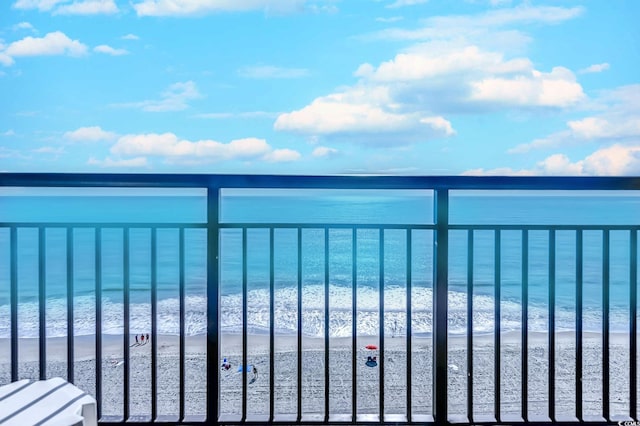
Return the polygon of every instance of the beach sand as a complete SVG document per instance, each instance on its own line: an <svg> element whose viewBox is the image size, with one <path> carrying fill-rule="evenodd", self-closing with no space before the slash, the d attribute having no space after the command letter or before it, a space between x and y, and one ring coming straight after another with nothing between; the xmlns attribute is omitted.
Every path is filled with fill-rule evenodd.
<svg viewBox="0 0 640 426"><path fill-rule="evenodd" d="M175 417L179 411L179 341L177 336L157 336L157 399L158 415ZM293 415L297 414L297 341L295 337L277 336L274 354L275 413ZM324 414L324 364L325 360L324 339L304 337L303 341L302 408L305 417L321 419ZM121 336L104 336L102 355L102 416L120 418L123 412L124 390L123 340ZM384 398L385 414L406 414L407 375L406 338L388 336L385 340L384 367ZM350 415L352 408L352 342L350 338L338 338L330 340L330 395L329 406L331 415ZM503 335L500 356L501 416L519 416L521 408L521 348L519 334ZM473 369L474 416L492 416L494 405L494 358L493 335L474 337ZM206 353L204 336L191 336L186 339L185 374L185 411L187 415L202 416L206 410ZM572 416L575 412L575 349L573 333L558 333L556 339L555 405L558 416ZM528 408L530 418L544 417L548 411L548 357L546 334L529 336ZM130 347L129 413L132 419L145 419L151 415L151 344ZM412 413L430 415L432 410L432 339L414 337L412 341L412 364L409 371L412 383ZM220 408L223 415L237 416L242 412L242 375L237 370L242 361L242 338L236 335L223 335L221 341L221 353L233 366L220 374ZM267 336L249 335L247 361L258 369L257 381L247 385L247 414L260 416L269 415L269 340ZM610 336L610 407L612 416L626 417L629 410L629 337L623 334ZM600 416L602 411L602 343L597 334L584 336L583 369L583 400L585 416ZM449 399L449 418L466 418L467 382L467 350L465 336L451 336L448 349ZM379 343L377 338L362 336L357 340L357 414L377 415L379 410L379 367L366 367L367 355L380 355L376 351L366 350L365 345ZM74 383L95 396L95 336L82 336L75 339ZM37 379L39 375L38 339L19 339L19 378ZM67 377L66 338L50 338L47 343L47 377ZM10 382L9 339L0 339L0 385ZM247 383L254 376L247 373ZM221 368L218 362L210 368Z"/></svg>

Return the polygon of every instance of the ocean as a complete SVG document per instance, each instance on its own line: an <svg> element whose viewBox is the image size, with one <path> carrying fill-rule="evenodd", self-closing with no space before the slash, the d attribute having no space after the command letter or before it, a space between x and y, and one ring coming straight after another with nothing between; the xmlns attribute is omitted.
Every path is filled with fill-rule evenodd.
<svg viewBox="0 0 640 426"><path fill-rule="evenodd" d="M432 332L433 232L428 226L433 223L433 196L431 191L271 191L229 190L222 192L220 217L223 224L220 238L221 328L224 333L242 333L243 230L225 226L233 223L257 224L246 230L248 332L269 333L270 230L256 226L260 223L274 224L275 329L278 335L297 334L298 231L281 224L302 223L302 263L303 334L314 337L324 336L325 230L309 224L336 224L327 231L330 333L334 338L352 335L353 231L342 225L365 224L356 233L357 334L378 335L380 286L384 287L384 323L386 335L400 336L406 332L407 234L406 229L374 229L365 225L427 225L411 231L412 333L427 336ZM0 338L10 336L10 222L25 224L18 229L18 328L20 337L38 337L39 232L28 224L53 223L45 231L46 334L50 337L67 335L67 233L60 223L74 223L73 294L76 336L95 334L95 223L109 223L100 231L102 274L102 333L118 335L123 333L124 233L121 223L129 224L130 333L147 333L151 327L151 231L147 223L190 223L184 231L186 302L186 327L188 335L206 334L206 230L201 225L206 221L206 198L202 191L144 193L120 191L100 193L81 191L75 194L59 190L54 194L6 193L0 196ZM543 225L639 225L640 197L635 193L611 192L489 193L451 192L450 224ZM179 334L179 230L170 226L157 229L157 256L158 332L168 334ZM502 230L500 236L501 331L520 331L522 310L522 231ZM477 334L494 332L494 230L474 230L473 328ZM530 230L528 252L529 332L548 331L549 231ZM575 293L576 231L559 229L556 233L556 331L573 330L575 322ZM629 319L630 232L616 229L610 233L611 331L628 332ZM584 230L584 329L595 332L602 330L603 232L598 230ZM467 274L467 231L454 229L450 231L449 304L449 334L462 335L466 332ZM380 277L381 236L384 277Z"/></svg>

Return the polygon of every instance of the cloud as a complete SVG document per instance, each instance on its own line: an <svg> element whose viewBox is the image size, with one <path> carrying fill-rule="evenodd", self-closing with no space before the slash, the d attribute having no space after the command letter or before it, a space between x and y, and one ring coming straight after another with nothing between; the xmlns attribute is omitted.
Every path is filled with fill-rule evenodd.
<svg viewBox="0 0 640 426"><path fill-rule="evenodd" d="M84 1L77 1L67 5L63 5L54 10L54 14L67 15L87 15L110 14L116 14L119 10L114 0L86 0Z"/></svg>
<svg viewBox="0 0 640 426"><path fill-rule="evenodd" d="M581 86L576 80L574 74L569 70L563 67L554 67L550 73L545 73L533 70L530 75L522 74L511 78L493 77L471 82L471 101L477 101L485 103L495 103L516 106L567 107L577 103L586 97Z"/></svg>
<svg viewBox="0 0 640 426"><path fill-rule="evenodd" d="M378 40L408 40L417 42L422 41L456 40L460 43L479 45L492 48L498 47L502 48L519 49L530 42L531 38L523 31L524 25L539 24L553 25L577 18L585 11L582 7L531 6L526 3L517 7L493 9L482 13L470 15L458 15L436 16L428 18L422 21L422 25L414 29L390 28L364 36L365 39Z"/></svg>
<svg viewBox="0 0 640 426"><path fill-rule="evenodd" d="M90 127L82 127L75 130L64 133L64 138L74 142L92 142L107 141L114 140L117 136L115 133L103 130L100 126L92 126Z"/></svg>
<svg viewBox="0 0 640 426"><path fill-rule="evenodd" d="M100 46L96 46L93 50L96 52L106 54L113 56L120 56L129 54L128 50L122 49L118 49L111 47L107 45L98 45Z"/></svg>
<svg viewBox="0 0 640 426"><path fill-rule="evenodd" d="M17 134L11 129L8 130L2 133L0 133L0 136L11 137L9 136L14 136Z"/></svg>
<svg viewBox="0 0 640 426"><path fill-rule="evenodd" d="M57 4L66 2L69 0L18 0L13 4L13 8L25 10L37 9L40 11L48 11L53 9Z"/></svg>
<svg viewBox="0 0 640 426"><path fill-rule="evenodd" d="M294 150L288 149L278 149L264 155L263 158L265 161L272 162L290 162L299 160L301 157L300 153Z"/></svg>
<svg viewBox="0 0 640 426"><path fill-rule="evenodd" d="M76 40L72 40L62 32L57 31L48 34L41 38L35 38L30 36L18 41L13 42L4 49L4 51L0 51L0 63L6 66L12 65L14 62L13 58L17 57L36 56L41 56L64 55L76 57L87 54L87 46Z"/></svg>
<svg viewBox="0 0 640 426"><path fill-rule="evenodd" d="M245 161L258 160L276 162L297 160L301 155L295 151L287 149L274 150L264 139L252 138L237 139L227 143L210 140L204 140L192 141L180 139L173 133L153 134L131 134L120 137L110 150L111 153L119 158L136 157L160 157L171 163L186 164L194 164L211 163L234 160Z"/></svg>
<svg viewBox="0 0 640 426"><path fill-rule="evenodd" d="M33 25L28 22L20 22L20 23L13 25L12 29L15 31L20 30L28 30L33 32L37 32Z"/></svg>
<svg viewBox="0 0 640 426"><path fill-rule="evenodd" d="M527 153L533 150L554 148L562 146L577 145L587 143L607 144L620 142L625 143L634 143L640 140L640 84L618 87L617 89L603 92L595 102L595 107L601 109L601 113L574 120L567 121L565 129L542 138L538 138L529 143L519 145L509 150L510 154L518 154Z"/></svg>
<svg viewBox="0 0 640 426"><path fill-rule="evenodd" d="M570 109L582 104L587 98L573 71L558 65L548 70L536 69L532 60L514 50L529 41L528 36L521 32L525 25L556 24L579 16L583 11L581 7L572 8L522 5L517 7L496 9L475 15L437 16L426 19L422 28L415 30L397 30L395 39L418 41L399 52L393 57L378 64L363 63L354 72L357 82L313 99L306 105L280 115L274 124L274 129L304 134L315 140L337 138L347 141L381 145L388 144L406 145L436 138L448 137L455 134L454 126L448 118L449 114L473 113L484 114L499 111L525 111ZM378 33L381 37L394 34L387 31Z"/></svg>
<svg viewBox="0 0 640 426"><path fill-rule="evenodd" d="M396 0L395 2L391 4L386 6L388 8L398 8L402 7L415 5L427 3L430 0Z"/></svg>
<svg viewBox="0 0 640 426"><path fill-rule="evenodd" d="M583 74L592 73L599 73L608 70L611 66L607 63L603 63L599 64L595 64L591 65L588 67L580 70L579 73Z"/></svg>
<svg viewBox="0 0 640 426"><path fill-rule="evenodd" d="M130 33L130 34L125 35L121 37L121 39L126 40L138 40L140 39L139 36Z"/></svg>
<svg viewBox="0 0 640 426"><path fill-rule="evenodd" d="M429 116L422 113L398 113L393 111L388 93L384 88L354 87L344 91L317 98L309 105L299 110L280 115L274 125L274 130L308 134L314 136L324 136L345 138L355 142L386 144L404 144L436 137L450 136L455 134L450 122L440 116Z"/></svg>
<svg viewBox="0 0 640 426"><path fill-rule="evenodd" d="M640 145L636 144L630 146L619 144L597 150L583 159L572 162L568 156L560 153L554 154L537 163L533 168L529 169L516 170L508 168L486 169L476 169L465 171L463 175L530 175L563 176L635 176L640 174Z"/></svg>
<svg viewBox="0 0 640 426"><path fill-rule="evenodd" d="M268 66L256 66L244 67L238 70L238 75L244 78L259 79L288 79L305 77L309 75L309 70L302 68L284 68L266 65Z"/></svg>
<svg viewBox="0 0 640 426"><path fill-rule="evenodd" d="M313 150L312 155L315 157L332 157L338 154L338 150L337 149L323 146L319 146Z"/></svg>
<svg viewBox="0 0 640 426"><path fill-rule="evenodd" d="M201 98L202 96L199 92L196 85L193 81L175 83L169 86L161 95L161 99L157 100L147 100L138 102L117 104L111 105L115 107L134 108L138 108L148 112L159 112L180 111L189 108L189 101Z"/></svg>
<svg viewBox="0 0 640 426"><path fill-rule="evenodd" d="M268 13L287 13L302 10L305 2L304 0L196 0L145 0L132 4L138 16L178 16L203 15L215 13L230 12L264 11Z"/></svg>
<svg viewBox="0 0 640 426"><path fill-rule="evenodd" d="M41 12L52 12L53 14L70 15L85 15L108 14L113 14L118 12L118 8L114 0L78 0L71 2L71 0L18 0L14 3L13 7L17 9L28 10L36 9Z"/></svg>

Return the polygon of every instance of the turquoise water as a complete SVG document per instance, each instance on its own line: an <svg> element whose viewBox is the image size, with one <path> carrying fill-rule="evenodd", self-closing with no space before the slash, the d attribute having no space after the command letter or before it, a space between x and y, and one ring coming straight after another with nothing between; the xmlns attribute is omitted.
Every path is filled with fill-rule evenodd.
<svg viewBox="0 0 640 426"><path fill-rule="evenodd" d="M103 333L111 334L123 333L124 232L118 223L134 224L129 236L131 304L130 323L132 333L150 330L151 270L151 231L140 223L205 223L207 202L203 195L103 196L86 194L81 196L0 196L0 222L101 223L113 224L101 231L103 275ZM433 224L433 199L430 191L360 191L272 192L226 191L221 202L221 221L227 223ZM450 222L454 224L531 224L638 225L640 216L640 197L621 194L542 195L538 194L512 196L462 193L451 193ZM350 229L329 229L330 333L335 336L351 335L352 279L352 235ZM303 332L318 337L324 334L325 230L311 228L302 230ZM276 287L276 330L284 335L297 332L297 230L278 228L274 232L274 272ZM374 228L357 230L358 334L377 334L380 278L380 232ZM384 266L385 328L389 334L402 334L406 323L406 230L384 230ZM95 333L95 230L91 226L74 228L74 302L76 335ZM252 228L247 231L248 328L252 332L266 332L269 328L269 278L270 247L268 230ZM178 334L179 233L176 228L158 229L157 250L158 328L163 333ZM185 232L186 325L188 334L203 334L206 330L206 230L189 228ZM61 336L66 334L66 230L53 226L46 228L47 336ZM38 336L38 234L35 228L23 227L18 230L19 331L22 337ZM221 229L222 331L236 333L242 330L242 230ZM429 335L431 328L433 233L429 230L412 230L411 261L413 311L412 324L414 333ZM493 331L494 291L494 232L477 230L474 234L474 328L479 334ZM521 318L521 231L501 231L501 326L504 331L519 330ZM548 232L529 231L529 321L532 332L548 329ZM557 329L572 329L575 319L575 231L558 231L556 235ZM622 332L628 328L629 260L629 231L611 231L611 327ZM602 231L584 231L584 254L585 328L599 332L602 319ZM450 231L450 333L464 333L466 326L467 232ZM9 228L0 226L0 338L9 336Z"/></svg>

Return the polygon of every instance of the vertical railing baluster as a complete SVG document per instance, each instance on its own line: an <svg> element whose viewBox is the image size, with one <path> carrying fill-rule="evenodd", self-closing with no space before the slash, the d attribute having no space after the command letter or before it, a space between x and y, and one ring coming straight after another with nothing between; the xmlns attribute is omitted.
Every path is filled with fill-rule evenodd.
<svg viewBox="0 0 640 426"><path fill-rule="evenodd" d="M358 319L357 312L357 228L353 227L352 230L352 422L357 422L357 317Z"/></svg>
<svg viewBox="0 0 640 426"><path fill-rule="evenodd" d="M74 383L74 297L74 249L73 228L69 227L66 230L66 261L67 295L67 379L70 383Z"/></svg>
<svg viewBox="0 0 640 426"><path fill-rule="evenodd" d="M329 367L330 363L330 359L329 355L330 349L330 342L329 335L330 331L329 292L329 229L325 227L324 232L324 421L328 423L330 416L330 371Z"/></svg>
<svg viewBox="0 0 640 426"><path fill-rule="evenodd" d="M582 384L583 374L583 229L576 229L576 293L576 332L575 336L576 358L576 384L575 388L576 398L576 417L578 421L583 421L583 382Z"/></svg>
<svg viewBox="0 0 640 426"><path fill-rule="evenodd" d="M220 326L220 309L221 299L219 277L220 228L219 217L220 187L210 185L207 190L207 390L206 417L208 422L213 423L218 421L220 414L220 370L217 366L220 359L220 338L219 334Z"/></svg>
<svg viewBox="0 0 640 426"><path fill-rule="evenodd" d="M609 394L610 382L610 363L609 336L610 298L610 233L608 229L603 230L603 269L602 273L603 285L602 291L603 305L603 318L602 322L603 342L603 369L602 374L603 384L603 416L606 421L610 421L610 398Z"/></svg>
<svg viewBox="0 0 640 426"><path fill-rule="evenodd" d="M269 373L269 422L273 422L275 415L275 364L275 308L275 253L274 228L269 228L270 260L269 268L270 272L269 287L270 298L269 302L270 334L269 341L270 349L269 360L270 364Z"/></svg>
<svg viewBox="0 0 640 426"><path fill-rule="evenodd" d="M96 389L97 413L98 421L101 417L102 407L102 322L102 228L96 227L94 231L95 259L96 270L95 271L95 302L96 306L95 343L95 353Z"/></svg>
<svg viewBox="0 0 640 426"><path fill-rule="evenodd" d="M248 371L247 350L247 337L247 325L248 285L247 276L248 272L247 259L247 228L243 226L242 231L242 406L241 421L244 422L247 420L247 375Z"/></svg>
<svg viewBox="0 0 640 426"><path fill-rule="evenodd" d="M302 229L297 227L297 416L296 420L299 424L302 420L302 370L303 366L302 351L302 329L303 325L302 298Z"/></svg>
<svg viewBox="0 0 640 426"><path fill-rule="evenodd" d="M11 325L11 381L14 382L18 380L18 336L18 278L17 274L18 260L17 227L10 227L10 295L11 303L10 307Z"/></svg>
<svg viewBox="0 0 640 426"><path fill-rule="evenodd" d="M129 346L130 336L130 251L130 228L126 227L123 230L123 287L124 328L123 339L124 354L123 385L124 389L123 396L124 420L127 421L130 416L130 375L131 371L130 364L130 350Z"/></svg>
<svg viewBox="0 0 640 426"><path fill-rule="evenodd" d="M637 255L638 251L637 242L637 230L633 229L630 232L630 305L630 309L629 313L630 317L630 406L630 417L637 421Z"/></svg>
<svg viewBox="0 0 640 426"><path fill-rule="evenodd" d="M406 308L406 348L407 366L406 370L407 412L407 421L412 423L412 382L411 378L412 366L412 230L407 228L406 235Z"/></svg>
<svg viewBox="0 0 640 426"><path fill-rule="evenodd" d="M548 357L549 361L548 370L548 412L549 418L553 423L556 419L555 406L555 342L555 317L556 295L556 233L554 229L549 230L548 252L548 272L549 276L548 301L549 306L548 345Z"/></svg>
<svg viewBox="0 0 640 426"><path fill-rule="evenodd" d="M529 258L528 253L529 239L528 230L524 229L522 232L522 256L521 260L522 268L522 276L521 278L522 286L521 290L522 308L521 343L521 386L521 407L523 421L528 421L528 274Z"/></svg>
<svg viewBox="0 0 640 426"><path fill-rule="evenodd" d="M185 365L186 359L185 352L186 344L185 309L185 235L184 228L180 227L179 232L178 240L179 258L179 325L180 329L179 344L179 356L180 358L179 365L179 419L182 423L185 419L185 394L186 390L185 383Z"/></svg>
<svg viewBox="0 0 640 426"><path fill-rule="evenodd" d="M151 398L151 420L155 421L158 415L157 410L157 350L157 338L158 334L157 325L157 304L158 300L157 293L157 269L158 265L157 256L157 228L152 226L151 231L151 316Z"/></svg>
<svg viewBox="0 0 640 426"><path fill-rule="evenodd" d="M501 231L496 229L494 235L494 413L496 421L500 422L501 414L501 361L500 357L501 353Z"/></svg>
<svg viewBox="0 0 640 426"><path fill-rule="evenodd" d="M467 337L467 412L467 416L470 423L472 423L474 415L473 412L473 298L474 276L474 231L470 228L467 232L467 331L466 329Z"/></svg>
<svg viewBox="0 0 640 426"><path fill-rule="evenodd" d="M38 249L39 295L39 376L40 380L46 380L46 247L45 228L41 226L36 229L38 229Z"/></svg>
<svg viewBox="0 0 640 426"><path fill-rule="evenodd" d="M637 340L638 334L638 240L638 231L634 229L630 230L629 245L629 357L629 414L633 420L637 420L638 416L638 344Z"/></svg>
<svg viewBox="0 0 640 426"><path fill-rule="evenodd" d="M433 308L434 338L434 373L433 377L434 413L435 424L444 425L448 423L448 373L447 369L448 343L448 323L448 249L449 229L448 200L448 189L438 189L435 191L434 216L436 220L434 238L435 249L434 258L434 285Z"/></svg>
<svg viewBox="0 0 640 426"><path fill-rule="evenodd" d="M385 358L384 354L385 348L385 342L384 299L385 275L384 260L384 229L380 228L379 231L379 337L380 341L379 352L379 416L379 422L384 422L384 411L385 407L384 400L384 391L385 387L384 383L384 368Z"/></svg>

